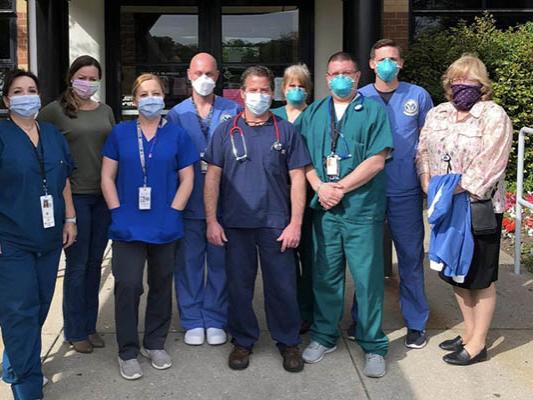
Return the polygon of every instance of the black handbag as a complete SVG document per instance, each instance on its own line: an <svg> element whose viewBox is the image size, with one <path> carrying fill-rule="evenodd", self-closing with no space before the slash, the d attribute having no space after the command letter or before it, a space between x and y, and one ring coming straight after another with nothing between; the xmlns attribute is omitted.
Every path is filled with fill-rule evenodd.
<svg viewBox="0 0 533 400"><path fill-rule="evenodd" d="M470 203L471 207L471 214L472 228L474 235L487 235L494 234L498 233L499 228L491 199L484 200L474 201Z"/></svg>

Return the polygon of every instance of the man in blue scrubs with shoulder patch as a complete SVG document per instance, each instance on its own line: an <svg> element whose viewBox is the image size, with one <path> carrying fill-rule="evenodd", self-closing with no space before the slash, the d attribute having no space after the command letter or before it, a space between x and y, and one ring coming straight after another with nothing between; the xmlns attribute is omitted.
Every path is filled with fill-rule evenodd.
<svg viewBox="0 0 533 400"><path fill-rule="evenodd" d="M207 342L212 345L219 345L226 342L227 302L224 249L209 244L206 239L206 227L203 198L204 177L208 167L204 160L194 163L195 177L193 191L184 213L185 234L184 243L177 258L177 267L174 275L176 294L182 327L186 330L184 341L189 345L203 345L207 332ZM214 90L219 74L215 58L207 53L198 53L192 59L187 73L193 88L192 96L172 108L167 116L168 120L184 128L191 138L200 157L204 154L211 136L220 123L231 119L240 111L240 107L234 102L215 95Z"/></svg>
<svg viewBox="0 0 533 400"><path fill-rule="evenodd" d="M424 347L427 342L425 328L430 313L424 289L424 275L423 266L424 250L423 246L424 228L422 212L423 202L421 187L416 173L415 158L420 129L423 127L427 112L434 106L429 93L421 87L398 80L398 74L403 65L400 48L392 39L381 39L372 46L369 63L376 75L375 83L367 85L359 90L361 94L376 101L385 107L388 113L393 135L394 152L385 165L387 180L387 196L386 219L389 226L397 254L400 279L400 308L408 330L404 342L406 347L418 349ZM352 311L353 322L357 320L357 305L354 300ZM354 322L348 334L349 338L355 338Z"/></svg>
<svg viewBox="0 0 533 400"><path fill-rule="evenodd" d="M205 159L209 164L204 191L208 241L213 244L226 247L226 266L228 289L228 330L231 335L234 348L229 357L229 368L240 370L247 368L252 349L259 337L259 327L252 303L257 272L257 251L260 257L268 328L283 357L283 367L290 372L300 372L304 366L299 347L300 316L298 309L296 283L296 263L295 248L299 245L306 192L304 169L311 161L301 135L291 124L274 116L269 110L273 92L273 74L268 68L261 66L248 67L241 77L241 95L245 103L245 111L219 126L215 132L206 152ZM221 209L221 220L217 218L219 204Z"/></svg>

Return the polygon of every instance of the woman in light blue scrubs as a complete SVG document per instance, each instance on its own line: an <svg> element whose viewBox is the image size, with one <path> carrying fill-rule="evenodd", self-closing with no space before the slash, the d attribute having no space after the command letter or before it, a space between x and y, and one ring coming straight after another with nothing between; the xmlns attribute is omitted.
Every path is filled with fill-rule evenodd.
<svg viewBox="0 0 533 400"><path fill-rule="evenodd" d="M39 83L34 74L19 69L8 74L4 80L3 100L9 111L9 119L0 123L0 325L5 348L2 362L3 380L11 386L14 400L34 400L43 398L42 387L46 381L42 373L40 357L41 347L41 330L47 316L54 291L61 251L72 244L76 237L76 221L69 180L73 165L67 143L62 134L51 124L35 122L35 117L40 108Z"/></svg>
<svg viewBox="0 0 533 400"><path fill-rule="evenodd" d="M170 326L172 306L172 284L176 252L183 234L182 211L186 205L192 190L194 177L193 165L199 158L192 141L185 130L166 121L161 115L164 105L164 87L160 79L152 74L143 74L136 79L132 91L134 102L139 111L139 119L123 122L114 127L104 146L102 172L102 192L112 215L109 235L113 242L112 270L115 280L115 315L119 353L118 362L122 377L129 380L140 378L144 374L137 360L139 351L150 360L153 367L160 370L169 368L173 362L163 346ZM139 300L143 290L143 274L146 261L149 289L147 300L143 346L140 350L137 328Z"/></svg>

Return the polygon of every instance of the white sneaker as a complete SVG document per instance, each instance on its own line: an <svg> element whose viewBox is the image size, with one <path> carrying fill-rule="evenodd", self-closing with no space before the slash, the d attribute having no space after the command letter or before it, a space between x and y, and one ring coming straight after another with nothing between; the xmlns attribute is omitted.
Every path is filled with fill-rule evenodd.
<svg viewBox="0 0 533 400"><path fill-rule="evenodd" d="M221 345L227 342L227 337L226 332L222 329L218 328L214 328L210 327L212 328L207 328L207 343L210 345Z"/></svg>
<svg viewBox="0 0 533 400"><path fill-rule="evenodd" d="M43 374L43 380L42 387L44 387L49 383L49 379L45 376Z"/></svg>
<svg viewBox="0 0 533 400"><path fill-rule="evenodd" d="M205 332L204 328L196 328L188 330L187 330L185 334L184 341L187 345L195 345L193 346L201 345L204 343L205 339Z"/></svg>
<svg viewBox="0 0 533 400"><path fill-rule="evenodd" d="M365 366L362 372L368 377L375 378L379 378L384 376L386 372L386 364L383 356L377 354L371 353L367 353L365 356Z"/></svg>

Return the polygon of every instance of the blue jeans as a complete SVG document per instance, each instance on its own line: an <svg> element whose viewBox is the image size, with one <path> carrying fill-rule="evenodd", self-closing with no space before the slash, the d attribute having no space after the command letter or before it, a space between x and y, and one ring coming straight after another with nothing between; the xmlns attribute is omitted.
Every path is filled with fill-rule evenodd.
<svg viewBox="0 0 533 400"><path fill-rule="evenodd" d="M74 206L76 211L78 235L75 243L65 250L66 258L66 268L64 282L63 314L64 318L64 335L66 340L71 342L85 340L88 336L96 332L96 326L98 310L98 295L100 283L102 258L108 241L108 229L110 222L110 214L104 199L101 195L73 195Z"/></svg>

